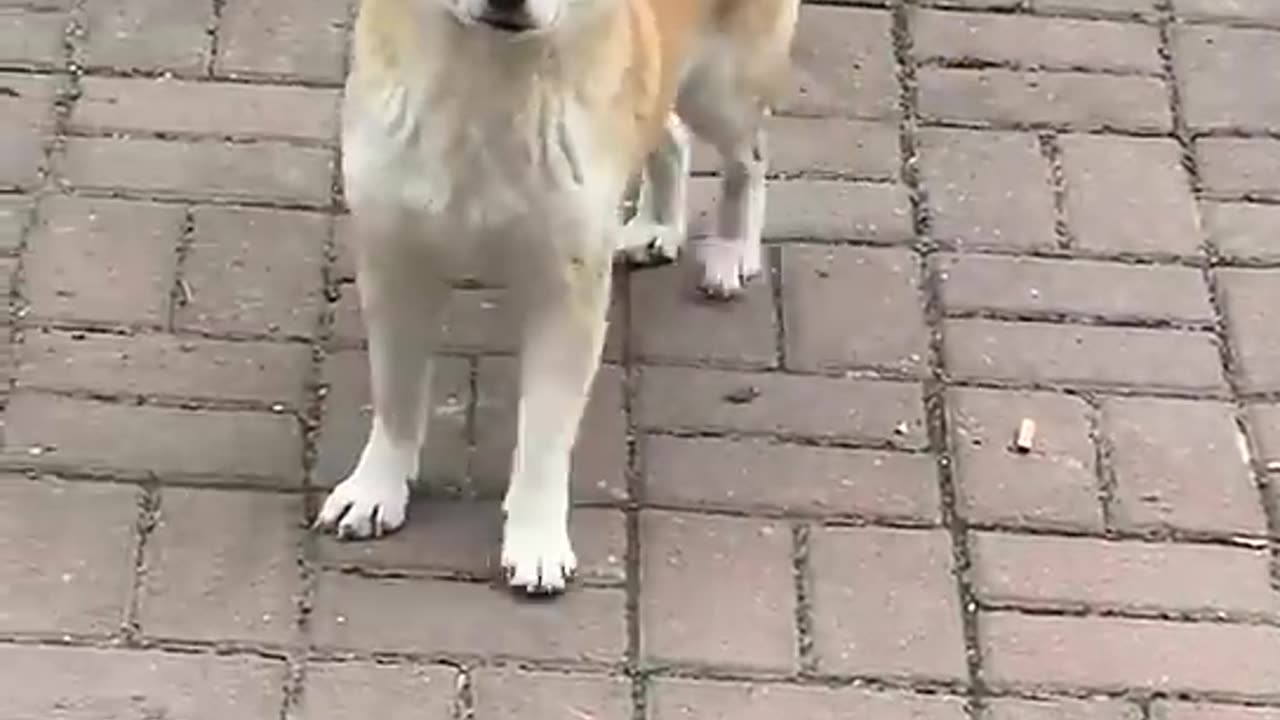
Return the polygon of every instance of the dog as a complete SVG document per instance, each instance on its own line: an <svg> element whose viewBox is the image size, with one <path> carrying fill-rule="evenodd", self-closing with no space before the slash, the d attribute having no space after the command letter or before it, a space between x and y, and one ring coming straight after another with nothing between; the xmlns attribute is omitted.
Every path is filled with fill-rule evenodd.
<svg viewBox="0 0 1280 720"><path fill-rule="evenodd" d="M357 284L368 341L374 414L367 442L351 473L331 490L316 519L316 526L345 540L378 537L402 526L428 419L433 346L452 278L472 262L497 272L518 300L522 328L517 440L503 511L502 565L510 587L536 595L563 592L577 565L568 530L570 457L603 346L613 262L620 257L640 262L675 260L686 241L686 193L692 132L717 150L723 161L721 200L714 235L689 241L705 294L731 299L761 270L767 160L764 125L786 77L800 0L362 0L355 25L351 67L342 104L343 184L353 223ZM621 213L624 195L641 178L639 208L629 220Z"/></svg>

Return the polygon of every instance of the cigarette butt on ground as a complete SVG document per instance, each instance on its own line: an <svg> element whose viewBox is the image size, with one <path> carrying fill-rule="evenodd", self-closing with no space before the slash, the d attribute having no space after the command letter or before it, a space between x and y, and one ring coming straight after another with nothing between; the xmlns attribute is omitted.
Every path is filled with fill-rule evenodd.
<svg viewBox="0 0 1280 720"><path fill-rule="evenodd" d="M1023 453L1029 452L1033 449L1036 430L1036 424L1033 419L1024 418L1020 424L1015 441L1015 448L1018 452Z"/></svg>

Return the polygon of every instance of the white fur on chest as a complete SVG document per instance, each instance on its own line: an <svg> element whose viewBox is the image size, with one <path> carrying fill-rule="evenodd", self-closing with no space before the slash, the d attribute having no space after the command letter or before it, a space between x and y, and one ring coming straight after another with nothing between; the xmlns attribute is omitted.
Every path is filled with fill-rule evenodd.
<svg viewBox="0 0 1280 720"><path fill-rule="evenodd" d="M461 233L491 233L515 225L526 226L548 216L581 212L594 205L606 204L620 185L616 173L599 161L598 141L582 107L556 84L531 76L508 79L500 68L453 73L439 65L416 77L377 90L349 85L344 110L344 174L348 199L357 211L363 206L390 206L416 214Z"/></svg>

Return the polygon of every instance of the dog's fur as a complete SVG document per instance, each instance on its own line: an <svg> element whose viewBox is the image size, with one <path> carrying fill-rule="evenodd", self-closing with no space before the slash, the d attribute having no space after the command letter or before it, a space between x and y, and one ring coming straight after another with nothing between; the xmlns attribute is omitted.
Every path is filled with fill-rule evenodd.
<svg viewBox="0 0 1280 720"><path fill-rule="evenodd" d="M561 591L577 565L567 529L569 460L603 343L613 257L621 251L634 259L675 258L685 237L685 194L690 152L687 126L720 152L724 160L722 197L715 236L691 241L705 292L730 297L760 270L765 171L763 121L786 70L800 0L363 0L356 26L353 63L344 101L343 143L346 196L353 212L358 285L369 342L374 416L367 444L351 474L330 493L316 523L344 538L376 537L401 526L427 425L433 343L451 276L474 261L503 274L523 315L521 381L516 447L506 498L502 561L512 585L533 592ZM631 178L645 178L638 214L624 225L618 207Z"/></svg>

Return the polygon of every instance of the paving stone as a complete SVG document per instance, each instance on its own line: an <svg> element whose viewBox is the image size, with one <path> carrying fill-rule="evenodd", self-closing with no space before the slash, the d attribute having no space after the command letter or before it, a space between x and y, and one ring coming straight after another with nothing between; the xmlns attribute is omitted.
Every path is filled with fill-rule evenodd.
<svg viewBox="0 0 1280 720"><path fill-rule="evenodd" d="M1237 625L1221 623L1190 623L1108 617L1031 616L1012 613L989 613L980 618L979 631L987 680L997 688L1032 685L1043 688L1070 688L1075 691L1131 688L1162 692L1211 692L1245 696L1274 696L1274 668L1280 664L1280 628L1260 625Z"/></svg>
<svg viewBox="0 0 1280 720"><path fill-rule="evenodd" d="M1280 301L1280 273L1272 271L1231 269L1218 271L1218 276L1223 295L1230 339L1234 349L1238 369L1242 375L1242 384L1245 389L1259 391L1280 389L1280 344L1274 334L1274 324L1271 319L1274 309Z"/></svg>
<svg viewBox="0 0 1280 720"><path fill-rule="evenodd" d="M975 312L1002 312L1050 316L1068 314L1132 321L1153 320L1209 322L1214 318L1208 290L1201 272L1195 268L1176 266L1127 265L1118 263L1021 257L944 254L939 256L936 264L941 282L942 300L948 311Z"/></svg>
<svg viewBox="0 0 1280 720"><path fill-rule="evenodd" d="M922 68L919 73L919 109L926 118L971 123L995 122L1004 125L1045 125L1141 131L1168 132L1172 125L1166 88L1160 80L1152 77L1108 75L1072 72L1047 73L998 69L960 69Z"/></svg>
<svg viewBox="0 0 1280 720"><path fill-rule="evenodd" d="M624 411L622 370L616 366L604 365L598 370L580 427L571 462L571 491L574 502L616 502L627 498L626 466L628 457L626 419ZM507 487L515 441L519 375L515 361L508 358L484 358L479 365L477 375L478 394L475 421L477 436L471 471L472 490L483 497L500 497Z"/></svg>
<svg viewBox="0 0 1280 720"><path fill-rule="evenodd" d="M823 180L773 181L768 187L767 214L764 230L765 238L771 240L820 240L824 241L863 240L890 242L906 242L912 238L910 200L906 187L896 184ZM711 232L709 207L718 193L710 193L697 207L708 208L702 220L696 213L691 219L691 228L705 235Z"/></svg>
<svg viewBox="0 0 1280 720"><path fill-rule="evenodd" d="M323 289L324 242L328 219L318 214L295 211L201 207L193 212L193 236L181 271L185 285L178 298L189 292L186 303L180 301L175 313L175 324L182 329L210 333L297 337L315 334L324 300Z"/></svg>
<svg viewBox="0 0 1280 720"><path fill-rule="evenodd" d="M409 508L409 519L401 530L374 543L353 543L325 537L317 542L319 558L325 563L342 568L356 568L380 571L457 575L486 579L499 578L502 517L500 502L463 502L413 498ZM618 510L602 508L575 508L570 515L570 533L579 562L578 577L596 584L618 584L626 579L627 538L625 516Z"/></svg>
<svg viewBox="0 0 1280 720"><path fill-rule="evenodd" d="M59 86L53 77L11 73L0 73L0 189L28 191L36 189L42 181L47 170L45 148L53 127L55 97ZM0 37L0 47L5 42Z"/></svg>
<svg viewBox="0 0 1280 720"><path fill-rule="evenodd" d="M924 60L939 58L966 61L981 60L989 62L1015 63L1023 66L1078 69L1095 68L1132 72L1157 73L1161 68L1158 31L1154 26L1126 23L1013 15L966 13L949 11L922 10L915 15L913 48L916 57Z"/></svg>
<svg viewBox="0 0 1280 720"><path fill-rule="evenodd" d="M947 400L956 467L958 511L972 522L1035 527L1099 530L1104 526L1088 406L1078 398L1054 394L972 389L949 390ZM1035 421L1037 429L1032 451L1023 454L1011 448L1023 418Z"/></svg>
<svg viewBox="0 0 1280 720"><path fill-rule="evenodd" d="M761 440L732 441L651 436L642 441L646 501L659 504L744 510L868 516L938 522L939 502L934 462L928 455L776 444Z"/></svg>
<svg viewBox="0 0 1280 720"><path fill-rule="evenodd" d="M1170 139L1132 138L1071 135L1061 139L1063 169L1066 186L1066 206L1069 228L1080 247L1100 251L1195 254L1202 242L1197 210L1189 180L1183 167L1181 148Z"/></svg>
<svg viewBox="0 0 1280 720"><path fill-rule="evenodd" d="M1158 700L1153 704L1151 716L1153 720L1277 720L1280 716L1280 708L1270 707L1254 707L1235 705L1181 702L1165 700Z"/></svg>
<svg viewBox="0 0 1280 720"><path fill-rule="evenodd" d="M233 717L248 720L266 720L279 717L284 700L283 690L288 672L285 662L253 656L223 656L192 653L168 654L160 652L78 647L50 647L7 645L0 649L0 665L18 670L7 685L3 707L6 717L26 719L44 718L138 720L167 717L195 720L222 720Z"/></svg>
<svg viewBox="0 0 1280 720"><path fill-rule="evenodd" d="M361 577L350 575L326 573L319 577L311 620L315 641L319 646L371 651L402 651L511 656L579 661L620 662L625 648L624 596L618 590L577 587L553 603L520 600L494 586L465 582Z"/></svg>
<svg viewBox="0 0 1280 720"><path fill-rule="evenodd" d="M85 62L90 66L145 70L168 70L176 72L196 73L204 71L210 50L210 37L207 30L213 23L214 5L202 3L176 3L165 0L127 0L113 3L86 3L85 28L82 43Z"/></svg>
<svg viewBox="0 0 1280 720"><path fill-rule="evenodd" d="M116 472L145 477L193 476L210 482L243 481L297 486L301 471L301 439L297 421L291 416L255 412L194 410L113 404L32 393L15 393L5 411L5 455L49 468L77 468L97 472Z"/></svg>
<svg viewBox="0 0 1280 720"><path fill-rule="evenodd" d="M107 634L118 632L123 625L133 581L134 531L138 516L139 491L125 486L36 482L12 475L0 477L0 578L0 633Z"/></svg>
<svg viewBox="0 0 1280 720"><path fill-rule="evenodd" d="M1164 399L1116 398L1103 401L1102 429L1111 444L1116 484L1116 522L1128 529L1174 528L1191 531L1225 533L1262 533L1266 527L1259 496L1244 458L1231 407L1225 403Z"/></svg>
<svg viewBox="0 0 1280 720"><path fill-rule="evenodd" d="M1111 541L1093 538L977 533L971 540L974 584L980 598L1003 605L1061 608L1111 608L1156 611L1246 614L1271 617L1280 612L1280 599L1269 585L1269 554L1264 550L1208 545Z"/></svg>
<svg viewBox="0 0 1280 720"><path fill-rule="evenodd" d="M455 696L458 674L454 668L428 665L391 665L367 663L310 663L306 670L306 685L297 708L289 715L290 720L344 720L362 714L370 714L390 720L451 720L454 716Z"/></svg>
<svg viewBox="0 0 1280 720"><path fill-rule="evenodd" d="M954 320L945 322L945 358L948 369L955 377L996 379L1011 381L1098 386L1136 386L1154 388L1176 388L1205 392L1224 389L1216 339L1208 333L1124 327L1109 327L1039 323L1008 323L985 320ZM1178 363L1165 362L1170 357L1182 358Z"/></svg>
<svg viewBox="0 0 1280 720"><path fill-rule="evenodd" d="M0 199L0 252L5 253L16 252L22 245L33 222L33 214L34 200L24 196L18 196Z"/></svg>
<svg viewBox="0 0 1280 720"><path fill-rule="evenodd" d="M1009 698L988 699L985 710L979 715L979 720L1141 720L1143 716L1138 706L1115 700L1078 700L1074 699L1028 700Z"/></svg>
<svg viewBox="0 0 1280 720"><path fill-rule="evenodd" d="M927 443L921 387L915 383L793 375L780 373L757 373L670 367L643 367L638 374L638 389L632 404L637 423L642 427L684 431L770 434L811 439L830 439L922 449Z"/></svg>
<svg viewBox="0 0 1280 720"><path fill-rule="evenodd" d="M81 95L73 107L70 122L72 127L104 132L124 132L143 130L156 132L324 140L333 139L337 131L337 91L295 86L276 86L138 78L85 77L80 83Z"/></svg>
<svg viewBox="0 0 1280 720"><path fill-rule="evenodd" d="M943 679L960 679L967 675L960 607L954 578L950 542L945 531L925 531L878 528L849 528L817 531L812 539L812 606L816 653L820 670L833 673Z"/></svg>
<svg viewBox="0 0 1280 720"><path fill-rule="evenodd" d="M319 2L304 0L228 0L221 14L219 53L214 66L217 72L235 76L252 75L290 76L308 80L338 83L343 80L345 52L344 36L352 10L350 0L323 0Z"/></svg>
<svg viewBox="0 0 1280 720"><path fill-rule="evenodd" d="M138 610L142 632L148 636L217 642L228 640L285 644L293 640L304 582L298 564L303 515L300 498L257 493L165 488L161 494L154 529L144 550L143 565L146 569L139 595Z"/></svg>
<svg viewBox="0 0 1280 720"><path fill-rule="evenodd" d="M1280 99L1273 93L1258 90L1266 86L1262 69L1280 63L1280 38L1273 32L1255 29L1226 28L1203 25L1180 25L1174 30L1173 41L1175 67L1181 90L1184 111L1188 124L1194 128L1275 128L1280 110ZM1233 2L1216 3L1218 10L1229 11Z"/></svg>
<svg viewBox="0 0 1280 720"><path fill-rule="evenodd" d="M750 368L773 367L776 363L776 323L771 290L767 278L761 278L749 285L743 296L734 303L715 303L699 300L692 271L679 266L636 274L632 281L631 303L632 315L630 340L633 353L642 361L715 363Z"/></svg>
<svg viewBox="0 0 1280 720"><path fill-rule="evenodd" d="M32 231L25 263L26 295L33 316L114 324L160 325L167 321L177 259L176 253L185 215L180 207L114 200L55 197L42 201L38 221Z"/></svg>
<svg viewBox="0 0 1280 720"><path fill-rule="evenodd" d="M892 182L898 179L900 166L898 130L893 123L863 121L829 117L796 117L772 116L767 123L770 172L787 176L805 174L829 175ZM715 157L714 151L707 153L708 146L701 144L695 151L694 169L717 169L718 163L706 162Z"/></svg>
<svg viewBox="0 0 1280 720"><path fill-rule="evenodd" d="M1280 141L1261 138L1208 137L1195 140L1195 148L1202 183L1208 191L1227 196L1280 196L1280 172L1275 165L1280 162Z"/></svg>
<svg viewBox="0 0 1280 720"><path fill-rule="evenodd" d="M641 516L641 630L643 654L652 663L709 664L746 668L788 670L796 666L795 607L792 571L792 540L788 526L772 521L648 512Z"/></svg>
<svg viewBox="0 0 1280 720"><path fill-rule="evenodd" d="M885 368L908 374L922 372L927 345L920 291L920 267L915 255L905 250L879 250L844 248L788 247L782 253L782 298L788 366L799 369L818 370L845 368ZM892 324L883 323L883 318L891 315L900 319Z"/></svg>
<svg viewBox="0 0 1280 720"><path fill-rule="evenodd" d="M304 385L311 359L309 347L299 344L218 341L156 334L123 335L73 333L49 331L28 331L18 351L17 384L22 387L66 392L87 391L96 393L224 400L300 408L305 404Z"/></svg>
<svg viewBox="0 0 1280 720"><path fill-rule="evenodd" d="M762 683L734 683L699 680L659 678L651 682L650 703L652 720L769 720L780 717L794 717L809 720L834 720L850 717L866 717L881 720L961 720L966 717L963 700L959 697L940 695L918 695L905 692L879 692L850 687L830 688L811 685L777 685Z"/></svg>
<svg viewBox="0 0 1280 720"><path fill-rule="evenodd" d="M69 19L64 13L6 11L0 14L0 65L40 68L50 68L62 65L64 57L63 42Z"/></svg>
<svg viewBox="0 0 1280 720"><path fill-rule="evenodd" d="M1274 228L1280 225L1280 206L1259 204L1203 202L1201 209L1206 234L1212 246L1225 257L1232 260L1260 260L1273 262L1280 259L1280 245L1273 241Z"/></svg>
<svg viewBox="0 0 1280 720"><path fill-rule="evenodd" d="M1063 12L1080 11L1093 13L1100 12L1105 14L1109 13L1122 17L1148 17L1153 14L1156 8L1156 0L1030 0L1031 7L1036 11L1051 12Z"/></svg>
<svg viewBox="0 0 1280 720"><path fill-rule="evenodd" d="M321 380L324 388L323 415L318 439L317 456L312 475L313 485L329 487L344 479L355 466L371 428L372 416L367 355L363 350L346 350L328 354L323 364ZM426 443L420 454L420 478L433 485L456 486L466 481L469 455L469 440L467 428L467 409L471 402L471 368L468 359L453 357L439 357L436 361L432 391L432 406Z"/></svg>
<svg viewBox="0 0 1280 720"><path fill-rule="evenodd" d="M928 129L919 136L922 178L928 201L934 237L964 245L1028 248L1055 246L1057 241L1054 233L1055 211L1049 164L1041 154L1037 138L1029 133L988 132Z"/></svg>
<svg viewBox="0 0 1280 720"><path fill-rule="evenodd" d="M1280 8L1267 0L1174 0L1173 6L1178 15L1188 18L1199 19L1238 21L1249 21L1267 24L1280 23Z"/></svg>
<svg viewBox="0 0 1280 720"><path fill-rule="evenodd" d="M511 720L534 717L589 718L593 720L627 720L632 717L630 683L623 678L599 676L535 673L495 670L480 670L474 678L475 718L489 720Z"/></svg>
<svg viewBox="0 0 1280 720"><path fill-rule="evenodd" d="M293 203L322 206L329 203L333 158L330 150L318 148L307 148L270 141L247 144L229 144L209 141L189 143L150 139L72 138L67 141L63 172L69 183L79 189L116 191L125 190L165 197L191 197Z"/></svg>
<svg viewBox="0 0 1280 720"><path fill-rule="evenodd" d="M881 10L806 5L801 12L792 54L796 68L790 94L778 105L782 113L808 115L835 115L870 118L889 118L897 115L897 87L894 72L890 13Z"/></svg>
<svg viewBox="0 0 1280 720"><path fill-rule="evenodd" d="M1247 410L1247 415L1252 437L1256 445L1255 449L1263 463L1280 462L1280 404L1253 404Z"/></svg>

